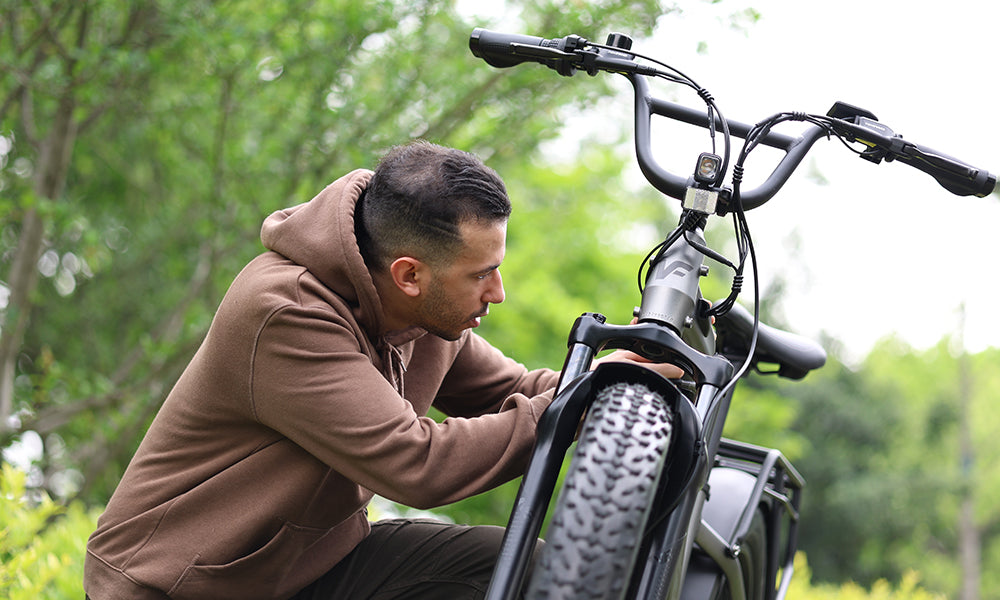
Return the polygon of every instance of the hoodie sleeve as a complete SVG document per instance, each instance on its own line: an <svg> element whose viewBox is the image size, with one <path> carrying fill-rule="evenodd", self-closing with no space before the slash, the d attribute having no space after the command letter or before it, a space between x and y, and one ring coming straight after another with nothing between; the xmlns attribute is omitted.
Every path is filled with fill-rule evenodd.
<svg viewBox="0 0 1000 600"><path fill-rule="evenodd" d="M251 411L257 420L275 430L351 480L386 498L419 508L437 507L484 491L522 474L535 436L535 424L546 401L532 400L526 395L515 392L502 412L477 418L448 420L442 424L416 414L412 405L398 394L364 353L352 324L332 310L291 304L273 313L257 336L252 375ZM543 387L530 384L524 389Z"/></svg>
<svg viewBox="0 0 1000 600"><path fill-rule="evenodd" d="M505 404L523 395L532 398L536 410L541 413L551 400L550 390L558 383L558 373L549 369L528 370L525 366L506 356L480 336L467 330L462 347L442 384L434 404L436 408L448 415L465 417L482 415L505 409Z"/></svg>

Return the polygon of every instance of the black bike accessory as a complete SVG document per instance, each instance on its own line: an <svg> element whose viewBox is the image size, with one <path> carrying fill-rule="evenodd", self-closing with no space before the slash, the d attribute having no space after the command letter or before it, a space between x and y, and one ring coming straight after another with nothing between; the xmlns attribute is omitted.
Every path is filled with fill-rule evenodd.
<svg viewBox="0 0 1000 600"><path fill-rule="evenodd" d="M724 139L723 158L720 175L725 175L730 159L730 138L729 123L722 115L710 93L685 74L661 61L631 51L631 40L622 34L610 34L607 44L593 43L577 35L569 35L555 40L520 34L509 34L491 31L483 28L475 28L470 36L469 46L472 53L494 67L506 68L530 61L546 65L564 76L572 76L576 70L583 70L592 76L602 71L629 76L635 82L645 77L654 77L689 86L695 90L708 107L709 131L714 152L715 144L715 126L717 122L721 125ZM635 62L637 58L661 66L666 71Z"/></svg>
<svg viewBox="0 0 1000 600"><path fill-rule="evenodd" d="M588 44L587 40L577 35L569 35L559 39L546 39L541 37L518 34L509 34L491 31L481 28L475 28L470 36L469 46L472 53L494 67L503 68L511 67L526 62L537 62L553 69L563 76L571 76L577 68L574 64L580 60L575 52Z"/></svg>
<svg viewBox="0 0 1000 600"><path fill-rule="evenodd" d="M852 121L857 117L864 117L878 122L878 118L871 112L865 109L840 101L836 101L829 111L827 112L827 116L837 119Z"/></svg>
<svg viewBox="0 0 1000 600"><path fill-rule="evenodd" d="M721 178L724 174L721 169L722 163L722 159L717 155L710 153L700 153L694 173L694 177L696 182L707 185L717 185L721 182Z"/></svg>
<svg viewBox="0 0 1000 600"><path fill-rule="evenodd" d="M631 48L631 39L622 34L610 34L607 45L592 43L580 36L573 34L557 39L547 39L529 35L500 33L476 27L470 36L469 46L472 53L494 67L505 68L526 62L536 62L547 66L564 76L572 76L576 70L582 70L592 76L601 71L626 75L631 74L647 77L660 77L689 85L693 83L681 74L674 75L634 61L636 57L665 66L672 71L676 71L654 59L623 51Z"/></svg>
<svg viewBox="0 0 1000 600"><path fill-rule="evenodd" d="M734 541L743 538L749 531L754 516L750 513L750 507L766 505L770 507L768 520L772 539L786 538L783 545L774 545L767 559L769 578L766 589L774 590L778 582L775 576L780 568L781 580L777 588L786 591L793 575L800 520L800 511L805 481L802 476L780 451L722 438L716 457L718 466L740 470L756 478L750 499L744 503L744 510L733 537ZM785 598L786 594L779 592L777 597Z"/></svg>

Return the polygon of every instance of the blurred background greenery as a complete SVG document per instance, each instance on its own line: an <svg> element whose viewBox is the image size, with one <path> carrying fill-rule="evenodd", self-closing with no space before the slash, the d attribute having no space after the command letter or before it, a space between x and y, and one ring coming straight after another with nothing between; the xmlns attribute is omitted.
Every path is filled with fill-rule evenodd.
<svg viewBox="0 0 1000 600"><path fill-rule="evenodd" d="M570 324L582 311L598 311L625 323L637 298L635 272L642 257L675 220L675 206L629 178L629 115L607 110L616 89L604 78L562 78L541 67L497 71L471 56L466 43L473 26L492 24L470 4L451 1L343 0L268 2L57 0L34 3L0 0L0 448L4 448L0 512L0 596L13 598L80 598L83 545L160 402L198 346L231 279L260 250L259 225L269 212L304 201L347 170L371 165L389 146L417 137L476 152L505 177L514 205L504 272L508 298L479 329L494 344L531 367L560 365ZM966 354L959 339L947 338L930 350L915 350L890 338L849 368L837 360L837 340L827 340L833 364L800 385L753 376L736 396L728 436L782 449L808 478L801 545L809 565L798 578L797 598L915 597L929 592L955 598L974 580L983 597L1000 597L1000 527L997 416L988 403L1000 391L999 350ZM522 31L544 35L620 31L649 37L664 20L683 27L683 9L665 0L544 1L506 0ZM437 511L438 515L461 522L505 524L517 483ZM568 116L592 113L603 121L591 131L564 131ZM765 314L780 327L780 285L765 291ZM719 14L752 33L753 12L732 13L719 1ZM708 233L724 244L727 227ZM712 282L720 297L729 282ZM380 503L382 511L406 510Z"/></svg>

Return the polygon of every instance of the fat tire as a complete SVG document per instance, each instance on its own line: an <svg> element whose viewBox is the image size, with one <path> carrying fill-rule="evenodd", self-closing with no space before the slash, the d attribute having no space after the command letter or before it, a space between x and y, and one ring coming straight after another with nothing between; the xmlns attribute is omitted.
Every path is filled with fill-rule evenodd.
<svg viewBox="0 0 1000 600"><path fill-rule="evenodd" d="M672 413L659 393L640 383L620 382L606 386L598 392L582 432L555 507L552 520L525 596L526 600L575 600L621 598L626 591L672 438Z"/></svg>

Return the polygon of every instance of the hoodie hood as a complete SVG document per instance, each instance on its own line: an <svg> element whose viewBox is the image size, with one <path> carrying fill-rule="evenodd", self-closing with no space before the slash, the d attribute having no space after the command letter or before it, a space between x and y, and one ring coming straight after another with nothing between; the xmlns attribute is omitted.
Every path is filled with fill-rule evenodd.
<svg viewBox="0 0 1000 600"><path fill-rule="evenodd" d="M354 217L356 204L374 173L365 169L358 169L334 181L308 202L274 212L264 221L261 232L261 240L264 246L303 267L354 308L356 318L373 333L380 331L383 320L381 305L374 283L361 255L355 233Z"/></svg>

